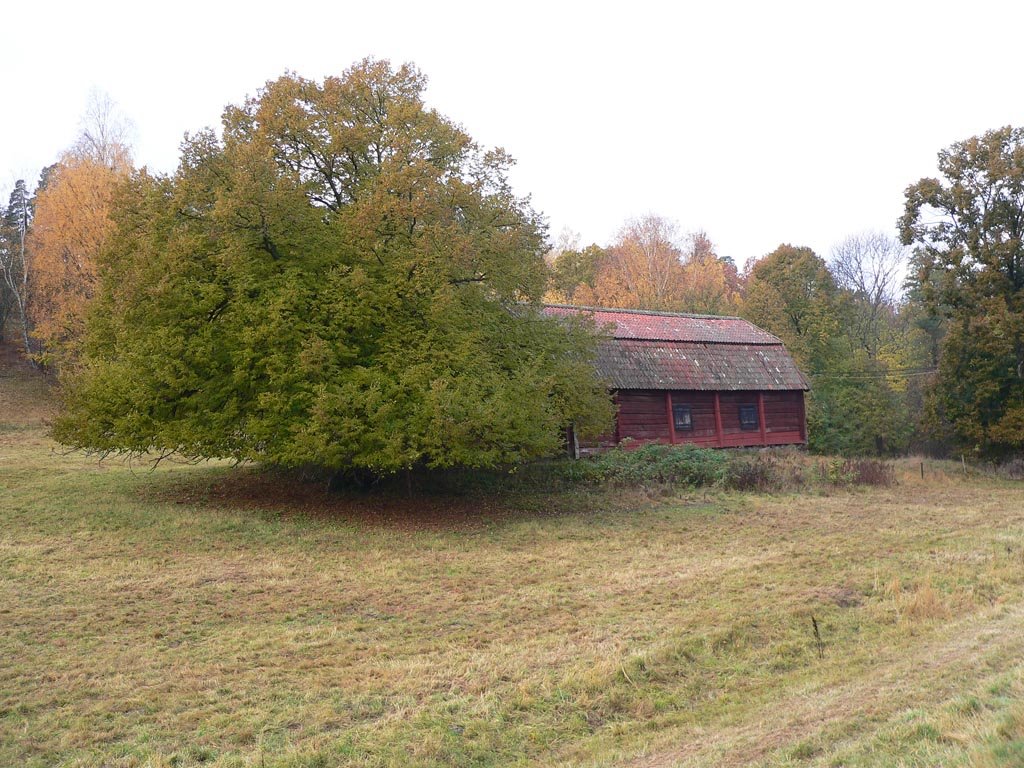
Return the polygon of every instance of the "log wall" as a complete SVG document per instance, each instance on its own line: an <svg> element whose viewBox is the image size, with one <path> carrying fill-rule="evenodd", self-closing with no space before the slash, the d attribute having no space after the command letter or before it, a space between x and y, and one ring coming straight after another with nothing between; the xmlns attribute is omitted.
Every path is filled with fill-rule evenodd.
<svg viewBox="0 0 1024 768"><path fill-rule="evenodd" d="M709 447L729 447L802 444L807 441L803 391L733 392L635 390L619 390L617 394L618 412L615 438L619 441L629 438L639 444L650 442L673 443L689 443ZM673 405L690 406L692 429L674 429L671 419ZM740 406L752 406L757 409L758 419L756 429L742 429L740 419ZM718 402L718 419L716 419L716 398Z"/></svg>

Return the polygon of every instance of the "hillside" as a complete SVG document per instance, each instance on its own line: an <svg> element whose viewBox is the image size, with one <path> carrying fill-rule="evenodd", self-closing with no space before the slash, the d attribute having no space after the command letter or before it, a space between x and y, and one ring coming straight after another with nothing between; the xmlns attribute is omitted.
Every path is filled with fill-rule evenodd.
<svg viewBox="0 0 1024 768"><path fill-rule="evenodd" d="M332 496L237 467L165 463L154 469L60 453L44 433L53 398L45 378L5 353L0 364L0 745L0 766L447 766L451 765L722 766L1019 766L1024 750L1024 487L929 465L923 480L917 465L903 467L897 488L769 497L711 492L657 496L623 491L418 498Z"/></svg>

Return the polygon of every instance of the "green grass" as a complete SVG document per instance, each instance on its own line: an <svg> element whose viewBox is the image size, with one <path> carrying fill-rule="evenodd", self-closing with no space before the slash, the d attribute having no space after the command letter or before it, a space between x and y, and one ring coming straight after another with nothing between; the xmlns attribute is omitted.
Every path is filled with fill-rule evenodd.
<svg viewBox="0 0 1024 768"><path fill-rule="evenodd" d="M0 440L0 766L481 766L514 765L1013 766L1024 753L1024 493L1019 483L961 475L933 464L922 481L917 463L898 468L898 487L762 496L703 491L670 495L604 489L506 495L336 496L246 468L165 464L154 470L59 453L44 435L46 387L29 375L0 380ZM812 615L821 627L822 659L811 628Z"/></svg>

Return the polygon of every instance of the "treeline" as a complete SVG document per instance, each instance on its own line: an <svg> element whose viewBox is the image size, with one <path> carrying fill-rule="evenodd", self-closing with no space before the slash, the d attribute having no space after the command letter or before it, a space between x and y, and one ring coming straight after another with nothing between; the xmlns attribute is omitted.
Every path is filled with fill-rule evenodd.
<svg viewBox="0 0 1024 768"><path fill-rule="evenodd" d="M742 316L781 337L812 381L808 415L810 448L823 453L855 455L919 452L941 455L955 452L999 460L1024 449L1024 128L1004 127L954 144L938 153L940 177L922 179L907 188L905 210L897 223L899 240L878 232L854 235L841 242L826 258L805 247L784 244L738 271L732 260L717 255L705 232L680 238L672 224L655 216L627 223L612 246L568 247L552 252L552 298L568 302Z"/></svg>
<svg viewBox="0 0 1024 768"><path fill-rule="evenodd" d="M938 155L941 177L910 185L897 239L883 233L850 235L827 255L787 243L739 268L704 232L684 234L671 221L654 215L626 222L613 243L583 247L569 238L549 250L542 219L508 188L508 159L500 150L483 151L451 121L422 105L423 76L417 69L368 60L320 84L290 74L267 84L258 97L225 110L223 137L206 130L186 139L178 171L168 177L133 169L125 122L107 99L94 99L78 141L44 172L34 190L20 180L0 212L0 335L16 340L35 361L64 370L71 408L60 429L70 443L102 450L167 450L389 471L418 464L475 465L522 459L551 449L558 424L570 418L599 428L607 413L578 363L588 344L577 337L566 347L538 317L519 307L542 301L742 316L782 338L810 379L809 436L813 451L847 455L966 452L998 458L1024 448L1024 131L1005 127L951 146ZM506 324L510 312L531 322Z"/></svg>

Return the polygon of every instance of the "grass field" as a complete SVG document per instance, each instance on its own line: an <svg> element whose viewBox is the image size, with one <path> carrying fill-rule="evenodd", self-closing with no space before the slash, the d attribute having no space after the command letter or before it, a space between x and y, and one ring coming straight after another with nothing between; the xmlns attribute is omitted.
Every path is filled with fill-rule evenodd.
<svg viewBox="0 0 1024 768"><path fill-rule="evenodd" d="M0 364L0 766L492 766L1012 766L1024 764L1024 485L961 475L958 467L905 465L896 488L770 496L695 492L664 495L620 491L417 498L334 497L243 468L165 464L154 470L60 453L44 434L50 399L45 383L7 359Z"/></svg>

